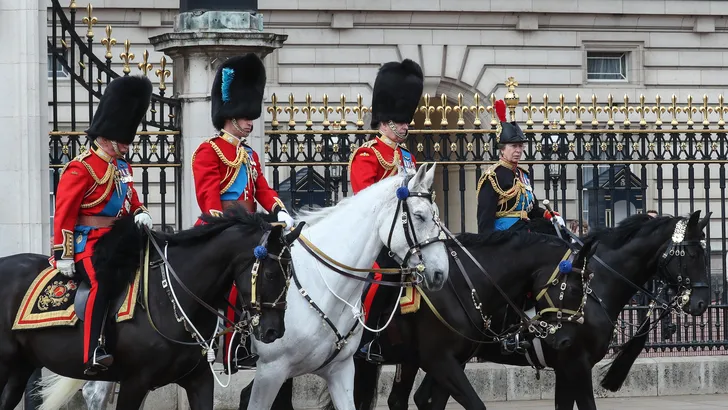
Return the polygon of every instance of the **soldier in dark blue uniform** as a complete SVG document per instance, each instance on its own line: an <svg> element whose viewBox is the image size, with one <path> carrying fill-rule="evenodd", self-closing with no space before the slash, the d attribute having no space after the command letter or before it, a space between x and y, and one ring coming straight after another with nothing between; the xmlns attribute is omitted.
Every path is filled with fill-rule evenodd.
<svg viewBox="0 0 728 410"><path fill-rule="evenodd" d="M478 197L477 214L478 232L482 233L494 230L521 229L525 227L528 220L536 218L552 218L551 213L539 206L533 191L528 171L517 165L523 153L523 145L527 140L523 132L515 121L511 122L506 121L506 107L503 99L495 102L495 110L500 121L500 126L497 132L496 141L501 154L498 162L488 167L480 179L477 186ZM554 212L554 217L560 225L565 226L564 222L558 212Z"/></svg>

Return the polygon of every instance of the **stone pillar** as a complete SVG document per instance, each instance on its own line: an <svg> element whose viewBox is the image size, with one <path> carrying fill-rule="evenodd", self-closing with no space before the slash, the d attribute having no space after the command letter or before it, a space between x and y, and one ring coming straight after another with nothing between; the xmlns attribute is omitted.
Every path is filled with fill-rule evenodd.
<svg viewBox="0 0 728 410"><path fill-rule="evenodd" d="M3 199L0 203L0 257L25 252L50 254L50 229L49 144L47 58L47 2L43 0L22 1L0 1L0 37L3 41L4 49L0 56L0 108L0 191Z"/></svg>
<svg viewBox="0 0 728 410"><path fill-rule="evenodd" d="M244 1L208 0L204 1L205 11L194 8L203 3L187 0L182 5L195 11L182 10L176 18L173 32L151 37L150 41L157 51L162 51L173 59L175 72L173 85L175 96L182 100L181 124L183 159L182 193L182 229L192 226L201 212L197 204L191 170L191 158L194 151L204 140L211 137L215 131L211 121L210 89L217 69L225 59L253 51L262 58L281 47L288 36L263 32L263 16L250 8L257 8L257 1ZM255 123L253 132L249 139L250 146L263 157L264 149L263 134L264 128L262 120Z"/></svg>

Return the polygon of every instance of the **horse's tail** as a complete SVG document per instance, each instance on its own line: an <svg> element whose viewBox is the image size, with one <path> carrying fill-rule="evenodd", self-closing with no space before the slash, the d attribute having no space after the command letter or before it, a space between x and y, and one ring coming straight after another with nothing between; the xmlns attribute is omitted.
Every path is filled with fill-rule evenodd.
<svg viewBox="0 0 728 410"><path fill-rule="evenodd" d="M69 378L55 374L43 377L38 381L39 393L34 393L42 398L42 404L38 410L57 410L69 402L78 391L79 391L87 381L83 380Z"/></svg>
<svg viewBox="0 0 728 410"><path fill-rule="evenodd" d="M638 335L633 337L623 345L615 358L609 366L608 370L601 383L602 387L610 391L615 392L619 390L624 382L634 362L643 350L647 340L650 322L650 318L646 318L641 324L636 333Z"/></svg>

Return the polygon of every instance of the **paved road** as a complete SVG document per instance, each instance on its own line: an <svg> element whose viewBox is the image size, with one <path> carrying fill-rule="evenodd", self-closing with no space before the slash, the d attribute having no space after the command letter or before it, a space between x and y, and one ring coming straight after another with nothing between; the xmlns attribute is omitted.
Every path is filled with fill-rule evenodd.
<svg viewBox="0 0 728 410"><path fill-rule="evenodd" d="M598 399L597 404L599 410L707 410L728 409L728 395L696 395L692 396L670 396L639 398L620 398ZM493 402L487 405L488 410L554 410L553 401L549 400L535 401ZM463 409L458 405L448 405L447 410ZM383 410L388 407L377 407L378 410ZM410 409L416 409L412 405Z"/></svg>

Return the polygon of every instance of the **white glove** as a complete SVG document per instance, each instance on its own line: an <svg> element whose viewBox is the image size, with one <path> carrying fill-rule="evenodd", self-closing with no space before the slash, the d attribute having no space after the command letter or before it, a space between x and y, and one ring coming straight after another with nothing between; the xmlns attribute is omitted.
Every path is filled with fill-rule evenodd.
<svg viewBox="0 0 728 410"><path fill-rule="evenodd" d="M286 227L290 229L293 229L294 225L294 221L292 217L286 212L281 210L277 214L277 221L285 223Z"/></svg>
<svg viewBox="0 0 728 410"><path fill-rule="evenodd" d="M75 272L75 263L73 260L64 259L56 261L56 267L60 273L69 278L74 276Z"/></svg>
<svg viewBox="0 0 728 410"><path fill-rule="evenodd" d="M153 225L151 216L147 213L145 212L141 212L136 215L134 219L136 224L140 227L143 225L147 226L150 230L153 229Z"/></svg>
<svg viewBox="0 0 728 410"><path fill-rule="evenodd" d="M557 222L557 223L563 227L565 227L565 223L563 219L560 215L555 215L551 217Z"/></svg>

